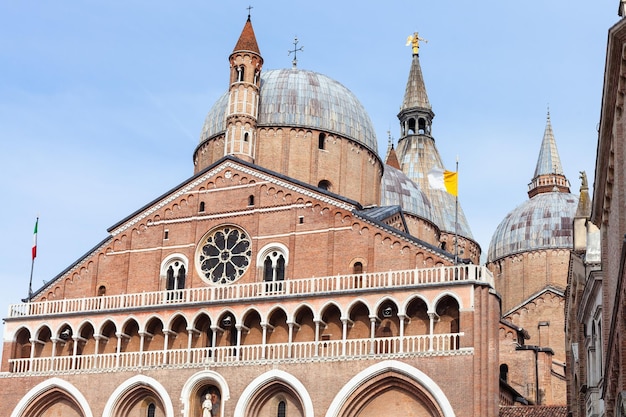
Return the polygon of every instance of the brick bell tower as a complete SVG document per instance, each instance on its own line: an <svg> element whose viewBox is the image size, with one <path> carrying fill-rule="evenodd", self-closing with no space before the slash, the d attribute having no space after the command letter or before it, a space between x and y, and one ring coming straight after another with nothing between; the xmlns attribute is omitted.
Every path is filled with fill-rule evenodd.
<svg viewBox="0 0 626 417"><path fill-rule="evenodd" d="M260 78L263 61L259 50L249 14L247 20L237 43L229 58L230 68L229 100L226 114L225 155L232 155L249 162L254 162L255 156L257 135L256 130L259 107L260 87Z"/></svg>

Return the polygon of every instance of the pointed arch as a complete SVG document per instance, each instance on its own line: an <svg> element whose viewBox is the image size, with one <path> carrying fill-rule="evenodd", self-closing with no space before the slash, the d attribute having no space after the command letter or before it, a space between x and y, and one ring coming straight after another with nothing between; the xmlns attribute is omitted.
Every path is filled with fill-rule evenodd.
<svg viewBox="0 0 626 417"><path fill-rule="evenodd" d="M371 395L368 391L368 387L376 383L378 379L387 377L396 378L404 384L406 389L412 389L416 395L422 394L421 400L430 404L438 417L455 417L454 411L448 399L442 389L427 375L413 366L394 360L388 360L377 363L355 375L339 392L334 398L327 411L325 417L339 417L345 415L341 412L357 402L363 402L367 395ZM354 415L353 412L347 415Z"/></svg>
<svg viewBox="0 0 626 417"><path fill-rule="evenodd" d="M141 401L142 397L147 396L153 397L158 402L157 407L161 407L166 416L174 416L174 411L172 402L166 389L156 380L150 377L143 375L138 375L127 380L117 387L108 399L103 412L103 417L116 417L121 416L120 412L131 408L136 404Z"/></svg>
<svg viewBox="0 0 626 417"><path fill-rule="evenodd" d="M224 409L223 403L230 399L230 391L226 380L221 375L214 371L204 370L192 375L185 383L181 391L181 397L183 417L192 417L192 411L194 408L194 398L208 385L213 385L219 390L220 398L219 417L223 417Z"/></svg>
<svg viewBox="0 0 626 417"><path fill-rule="evenodd" d="M299 305L294 313L292 321L295 325L294 327L293 342L298 342L313 341L315 338L315 322L314 311L312 307L306 303Z"/></svg>
<svg viewBox="0 0 626 417"><path fill-rule="evenodd" d="M30 329L26 326L22 326L14 332L13 339L13 344L11 358L16 359L29 358L31 351L32 340Z"/></svg>
<svg viewBox="0 0 626 417"><path fill-rule="evenodd" d="M273 386L279 384L288 389L296 396L300 403L304 417L314 417L314 413L313 404L310 396L304 385L294 376L284 371L278 370L272 370L261 375L254 380L245 388L238 401L235 408L234 417L240 417L249 416L248 411L257 396L265 390L269 390Z"/></svg>
<svg viewBox="0 0 626 417"><path fill-rule="evenodd" d="M73 384L56 377L42 382L31 389L18 403L9 417L18 417L35 416L39 415L37 409L48 406L60 400L65 400L76 408L82 417L94 417L86 399L82 393Z"/></svg>

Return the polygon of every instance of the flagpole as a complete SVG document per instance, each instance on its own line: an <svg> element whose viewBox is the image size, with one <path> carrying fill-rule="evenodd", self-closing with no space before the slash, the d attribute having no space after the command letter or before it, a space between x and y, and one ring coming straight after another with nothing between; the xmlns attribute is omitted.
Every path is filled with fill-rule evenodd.
<svg viewBox="0 0 626 417"><path fill-rule="evenodd" d="M457 184L457 192L455 198L455 243L454 264L457 265L458 261L458 204L458 175L459 159L457 154L456 162Z"/></svg>
<svg viewBox="0 0 626 417"><path fill-rule="evenodd" d="M30 278L29 283L28 298L28 302L30 302L32 298L33 293L32 288L32 282L34 266L34 258L33 258L31 263Z"/></svg>
<svg viewBox="0 0 626 417"><path fill-rule="evenodd" d="M32 252L32 255L31 266L29 283L28 296L28 302L30 302L32 298L33 293L32 288L32 283L34 267L34 262L36 257L37 243L38 221L38 217L37 215L36 222L34 232Z"/></svg>

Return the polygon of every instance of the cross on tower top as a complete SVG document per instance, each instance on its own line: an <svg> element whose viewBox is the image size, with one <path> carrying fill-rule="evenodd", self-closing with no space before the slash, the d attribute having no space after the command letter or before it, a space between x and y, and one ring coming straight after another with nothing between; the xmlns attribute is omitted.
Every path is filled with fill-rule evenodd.
<svg viewBox="0 0 626 417"><path fill-rule="evenodd" d="M253 6L249 5L247 8L248 12L248 20L250 20L251 14L251 9L253 9Z"/></svg>
<svg viewBox="0 0 626 417"><path fill-rule="evenodd" d="M288 55L294 54L294 59L293 57L292 64L293 68L296 68L297 66L297 52L299 51L303 51L303 47L299 47L298 49L297 45L299 41L297 37L297 35L294 39L294 49L288 51Z"/></svg>

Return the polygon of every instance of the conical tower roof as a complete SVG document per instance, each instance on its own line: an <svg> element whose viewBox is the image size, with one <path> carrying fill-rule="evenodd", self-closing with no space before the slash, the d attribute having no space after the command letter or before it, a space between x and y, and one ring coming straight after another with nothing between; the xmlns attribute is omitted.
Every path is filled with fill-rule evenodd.
<svg viewBox="0 0 626 417"><path fill-rule="evenodd" d="M564 174L559 156L550 118L549 110L547 114L546 124L535 171L534 176L530 184L528 193L531 198L540 193L556 191L570 193L569 183Z"/></svg>
<svg viewBox="0 0 626 417"><path fill-rule="evenodd" d="M238 41L233 50L233 53L239 51L250 51L260 55L260 51L257 42L256 38L251 22L250 16L249 15Z"/></svg>
<svg viewBox="0 0 626 417"><path fill-rule="evenodd" d="M548 110L546 125L534 176L537 177L541 175L554 174L564 175L554 136L551 124L550 115Z"/></svg>
<svg viewBox="0 0 626 417"><path fill-rule="evenodd" d="M447 192L431 188L428 182L428 172L434 168L445 169L444 165L431 133L431 127L434 114L427 94L417 51L414 47L409 75L403 100L398 118L401 126L401 134L396 151L397 157L403 172L420 188L430 201L432 209L432 219L441 230L448 233L457 233L465 238L474 239L471 230L460 203L457 210L456 198Z"/></svg>
<svg viewBox="0 0 626 417"><path fill-rule="evenodd" d="M529 199L510 212L499 225L493 235L490 244L487 263L518 253L551 248L572 248L573 220L578 208L582 212L586 211L585 203L579 208L579 199L574 195L570 193L568 181L563 173L548 112L546 125L533 180L529 185L528 195Z"/></svg>
<svg viewBox="0 0 626 417"><path fill-rule="evenodd" d="M401 111L412 109L417 109L432 110L426 90L418 54L413 54L409 75L406 86L403 102L401 106Z"/></svg>

